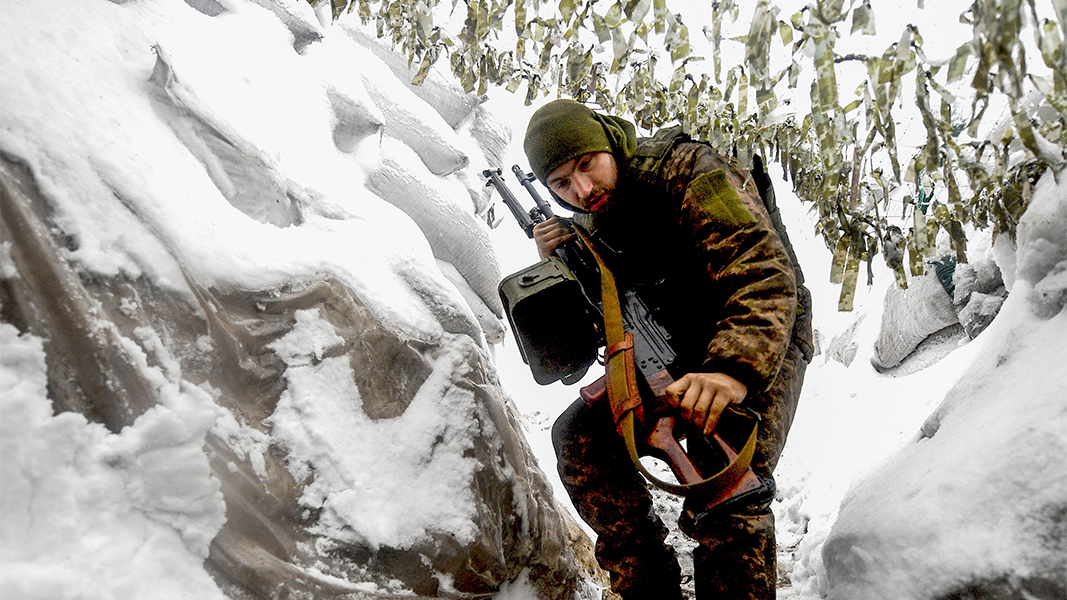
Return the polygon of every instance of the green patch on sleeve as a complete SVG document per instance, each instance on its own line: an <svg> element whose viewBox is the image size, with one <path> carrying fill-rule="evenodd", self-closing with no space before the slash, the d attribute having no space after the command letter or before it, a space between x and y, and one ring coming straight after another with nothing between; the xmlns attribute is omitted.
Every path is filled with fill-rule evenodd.
<svg viewBox="0 0 1067 600"><path fill-rule="evenodd" d="M711 172L703 174L689 184L687 191L694 203L694 208L701 210L710 221L716 225L723 226L739 227L756 223L755 219L746 207L721 168Z"/></svg>

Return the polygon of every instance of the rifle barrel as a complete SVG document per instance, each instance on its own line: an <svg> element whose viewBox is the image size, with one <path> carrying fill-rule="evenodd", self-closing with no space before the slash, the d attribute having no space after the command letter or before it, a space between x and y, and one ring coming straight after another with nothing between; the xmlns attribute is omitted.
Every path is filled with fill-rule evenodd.
<svg viewBox="0 0 1067 600"><path fill-rule="evenodd" d="M520 183L528 192L532 197L537 207L546 220L554 217L554 214L549 203L541 198L531 183L536 179L532 173L525 173L517 164L512 167L513 172Z"/></svg>

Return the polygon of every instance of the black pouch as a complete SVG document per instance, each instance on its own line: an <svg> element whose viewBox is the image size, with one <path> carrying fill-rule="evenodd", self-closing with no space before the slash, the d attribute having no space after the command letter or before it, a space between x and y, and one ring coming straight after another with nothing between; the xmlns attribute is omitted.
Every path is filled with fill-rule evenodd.
<svg viewBox="0 0 1067 600"><path fill-rule="evenodd" d="M560 259L551 257L502 279L499 294L523 359L529 366L537 384L546 385L559 380L566 384L574 383L581 379L595 359L601 336L595 316L595 311L587 300L577 279Z"/></svg>
<svg viewBox="0 0 1067 600"><path fill-rule="evenodd" d="M689 537L698 540L707 537L713 526L717 522L725 515L736 514L745 508L771 502L775 495L776 490L774 479L757 477L757 486L730 497L719 503L708 505L697 502L692 498L687 498L683 504L683 508L678 521L680 530Z"/></svg>

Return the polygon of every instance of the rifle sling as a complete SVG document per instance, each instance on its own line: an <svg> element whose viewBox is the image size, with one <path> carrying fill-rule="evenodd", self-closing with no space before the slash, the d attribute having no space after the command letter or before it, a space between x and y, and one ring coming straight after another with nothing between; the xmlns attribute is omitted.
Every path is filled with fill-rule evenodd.
<svg viewBox="0 0 1067 600"><path fill-rule="evenodd" d="M637 470L647 479L659 488L676 495L685 496L698 494L708 497L717 497L732 487L744 476L749 467L755 449L757 437L757 425L754 420L752 429L744 446L734 459L721 471L699 482L690 484L676 484L662 480L651 474L640 461L640 457L637 450L634 429L634 410L624 415L618 426L618 430L623 437L630 457Z"/></svg>
<svg viewBox="0 0 1067 600"><path fill-rule="evenodd" d="M635 419L640 422L644 417L640 394L637 386L632 333L625 331L619 294L614 277L589 237L581 228L575 228L580 238L596 259L601 275L602 293L601 297L605 326L605 336L608 349L605 353L606 381L609 401L618 431L623 438L634 466L646 479L665 491L682 496L697 494L712 496L720 494L735 485L747 471L754 453L759 424L754 420L746 443L725 468L700 482L676 484L661 480L650 473L640 461L635 434Z"/></svg>

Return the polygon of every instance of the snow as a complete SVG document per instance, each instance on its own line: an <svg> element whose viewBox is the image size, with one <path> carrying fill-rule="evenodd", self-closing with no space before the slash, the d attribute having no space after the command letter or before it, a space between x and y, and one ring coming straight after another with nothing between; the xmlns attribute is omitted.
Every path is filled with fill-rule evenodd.
<svg viewBox="0 0 1067 600"><path fill-rule="evenodd" d="M193 300L187 279L225 288L264 289L326 273L339 274L389 325L415 338L441 341L445 350L430 360L429 381L411 402L419 408L394 419L372 420L362 412L347 360L332 353L344 340L317 311L299 311L297 327L273 344L287 364L288 387L272 419L272 436L291 452L294 476L312 478L303 503L324 508L321 525L333 539L404 547L429 531L446 531L469 540L472 504L466 483L475 467L461 435L478 421L470 394L448 384L466 342L442 323L490 318L440 269L426 237L409 216L363 187L366 176L380 168L380 149L395 144L369 132L396 115L377 111L364 84L369 76L385 87L387 67L368 53L359 54L365 77L352 77L348 38L330 37L295 54L292 35L271 12L237 0L222 1L228 13L211 19L176 1L50 3L32 0L9 4L0 23L0 151L26 158L51 202L57 223L79 242L68 258L87 274L142 276ZM824 350L810 366L800 407L777 473L779 494L775 504L783 581L779 599L898 597L878 590L930 591L970 575L994 574L1030 558L1034 540L1009 527L1014 516L1067 498L1064 348L1067 320L1058 300L1067 288L1067 173L1056 183L1047 175L1038 186L1016 250L1003 236L990 250L1012 291L992 326L979 336L905 376L881 375L869 365L890 272L879 267L874 287L858 290L854 313L836 312L838 288L828 283L829 252L814 233L814 221L782 182L775 182L780 204L815 300L815 319ZM175 361L148 364L143 346L164 357L167 351L150 330L126 344L164 401L117 434L74 413L53 414L47 390L42 340L0 323L0 596L7 598L223 598L203 564L210 543L225 521L225 505L203 449L205 436L214 431L262 472L269 439L217 405L212 391L184 383ZM184 142L196 135L190 120L159 112L164 92L230 143L252 152L277 175L278 195L294 202L291 212L249 215L227 197L241 190L205 151L194 156ZM550 423L577 395L577 387L534 385L509 333L496 352L501 380L526 417L529 440L564 504L549 438ZM536 261L535 250L508 218L490 234L506 274ZM861 543L877 538L882 565L848 570L839 559L849 548L826 545L835 533L857 532L857 557L869 551ZM491 101L520 133L531 110L494 94ZM532 599L532 587L521 578L497 593L498 600ZM982 485L993 474L1013 471L1021 463L1028 477L997 488ZM835 337L852 350L847 366L826 351ZM159 60L170 66L170 86L152 83ZM304 2L293 5L312 30L319 23ZM462 162L457 153L444 156L438 170L448 172ZM14 274L5 240L0 265L5 278ZM337 144L338 120L349 119L346 142ZM426 110L405 94L404 114ZM507 164L526 161L512 144ZM388 484L374 489L360 488L370 477ZM395 461L374 461L384 448ZM1026 505L1005 513L1022 496Z"/></svg>
<svg viewBox="0 0 1067 600"><path fill-rule="evenodd" d="M122 343L166 401L116 435L72 412L53 416L45 384L41 341L3 324L3 596L52 598L223 597L202 565L209 545L225 521L225 505L204 451L205 434L213 430L262 475L268 441L289 449L292 472L313 478L302 501L324 512L319 524L325 537L404 548L430 531L452 533L460 542L472 539L470 429L485 421L472 394L451 384L472 341L445 330L465 322L479 344L474 314L453 283L441 272L425 236L406 214L364 188L365 174L379 167L379 135L339 148L332 133L340 118L382 122L359 82L346 75L346 44L329 42L305 55L293 51L293 37L273 13L243 1L223 2L227 13L211 19L182 2L151 0L120 5L102 1L75 4L55 12L44 2L19 3L0 24L0 71L5 72L0 150L27 161L43 189L57 222L76 242L67 257L86 275L145 277L198 305L188 282L225 291L298 286L325 273L341 278L381 321L405 337L443 345L431 360L432 373L411 403L420 406L396 419L371 420L363 413L346 358L331 355L342 339L315 311L297 312L298 325L273 348L287 362L288 389L273 417L270 440L216 405L212 390L187 384L158 336L148 328ZM267 166L279 201L294 203L290 210L263 214L239 203L241 187L202 139L239 148ZM5 240L4 274L14 275ZM366 489L375 478L392 485ZM149 367L146 351L162 366ZM468 225L452 214L453 227ZM472 207L465 218L477 224Z"/></svg>
<svg viewBox="0 0 1067 600"><path fill-rule="evenodd" d="M476 472L476 460L468 454L471 436L464 433L479 426L472 392L445 385L466 357L458 352L446 352L435 361L432 372L406 411L397 418L372 420L363 412L347 355L321 359L323 342L343 343L330 324L318 318L317 311L298 311L298 325L275 343L290 367L285 373L289 384L269 420L273 435L292 455L290 466L299 479L311 479L301 501L307 507L323 507L320 527L337 541L359 541L372 546L408 547L431 531L451 532L461 544L470 542L476 533L470 528L476 505L467 485ZM436 498L450 498L448 503L432 502Z"/></svg>
<svg viewBox="0 0 1067 600"><path fill-rule="evenodd" d="M1016 295L981 339L983 347L941 406L923 428L924 438L912 434L910 442L846 495L835 528L842 532L824 552L846 565L826 575L834 582L830 598L855 598L861 591L865 597L904 599L952 592L950 585L999 573L1030 575L1028 566L1040 561L1049 524L1044 521L1067 494L1062 465L1067 449L1063 433L1067 423L1067 385L1061 380L1020 392L1017 381L1038 381L1057 364L1050 364L1049 357L1067 357L1067 341L1062 334L1067 326L1067 312L1046 321L1031 319L1022 296ZM850 531L861 531L864 541L849 547ZM848 563L865 554L873 556L874 565L862 561L854 567ZM883 557L896 557L892 563L876 563ZM1020 518L1032 522L1020 528Z"/></svg>
<svg viewBox="0 0 1067 600"><path fill-rule="evenodd" d="M239 13L212 20L181 4L149 2L126 6L95 4L72 6L49 20L36 19L32 4L20 4L5 24L8 47L33 47L34 53L3 53L4 71L11 74L0 93L11 126L0 132L5 147L29 159L46 187L56 178L57 220L80 242L71 259L100 274L147 272L157 282L183 290L183 269L203 283L258 289L321 272L324 261L333 269L361 275L351 283L399 328L427 338L437 335L436 320L406 292L407 283L392 270L399 262L433 265L433 257L414 224L399 211L362 188L363 165L333 147L324 84L307 80L318 69L304 65L292 50L288 34L270 13L237 1L232 7ZM158 44L173 62L178 99L236 145L252 147L281 177L292 178L295 192L330 199L332 212L320 217L323 207L311 206L302 227L280 228L251 220L227 202L196 160L156 113L148 83L157 57L149 50ZM76 69L61 67L70 53L92 63ZM39 44L31 40L48 39L67 27L72 31L61 43ZM35 149L23 148L22 131L34 131ZM380 220L395 224L389 237L373 224ZM213 40L248 40L235 48ZM337 219L338 214L357 210L360 218ZM31 104L20 100L28 93L42 100ZM182 256L181 266L168 255Z"/></svg>
<svg viewBox="0 0 1067 600"><path fill-rule="evenodd" d="M1063 565L1055 562L1055 521L1067 495L1067 380L1062 356L1067 355L1067 315L1061 302L1054 316L1026 289L1038 282L1056 283L1055 269L1047 264L1048 253L1040 252L1030 276L1020 279L993 324L967 347L968 360L960 365L959 376L935 412L922 424L921 433L912 430L900 449L854 484L843 500L832 540L822 552L825 559L834 561L835 569L826 574L830 598L924 598L949 593L962 582L1007 576L1028 577L1062 573ZM1020 226L1019 256L1034 256L1033 248L1042 248L1048 234L1061 238L1067 230L1067 184L1054 185L1050 173L1040 183L1046 192L1036 196Z"/></svg>
<svg viewBox="0 0 1067 600"><path fill-rule="evenodd" d="M65 412L54 416L46 396L44 353L40 339L19 333L9 324L0 324L0 395L0 472L4 483L0 503L0 525L2 529L0 597L49 600L65 598L224 598L202 565L210 543L225 521L225 504L203 450L205 435L221 411L204 393L194 388L165 390L164 403L148 411L119 434L110 434L103 425L90 423L79 413Z"/></svg>

